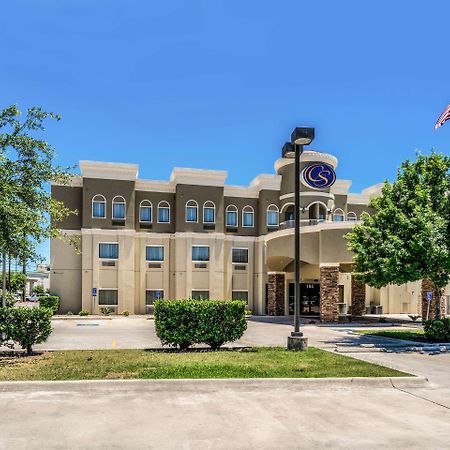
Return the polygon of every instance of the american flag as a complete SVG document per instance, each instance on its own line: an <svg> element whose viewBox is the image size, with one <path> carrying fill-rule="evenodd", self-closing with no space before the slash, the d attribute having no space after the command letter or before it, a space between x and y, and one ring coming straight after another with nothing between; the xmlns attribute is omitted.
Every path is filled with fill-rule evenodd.
<svg viewBox="0 0 450 450"><path fill-rule="evenodd" d="M446 121L450 119L450 104L449 104L439 117L435 125L435 129L436 129L443 125Z"/></svg>

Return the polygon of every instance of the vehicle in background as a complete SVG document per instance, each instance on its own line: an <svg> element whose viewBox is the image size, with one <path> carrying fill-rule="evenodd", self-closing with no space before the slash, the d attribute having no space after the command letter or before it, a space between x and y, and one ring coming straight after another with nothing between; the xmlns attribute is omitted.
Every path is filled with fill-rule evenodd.
<svg viewBox="0 0 450 450"><path fill-rule="evenodd" d="M26 301L34 302L38 302L41 296L42 297L46 295L47 294L38 294L34 293L31 295L26 297Z"/></svg>

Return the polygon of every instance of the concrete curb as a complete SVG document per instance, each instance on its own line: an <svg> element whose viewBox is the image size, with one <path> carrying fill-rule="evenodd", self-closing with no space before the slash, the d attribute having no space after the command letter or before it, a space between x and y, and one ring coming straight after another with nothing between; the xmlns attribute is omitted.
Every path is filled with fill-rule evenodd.
<svg viewBox="0 0 450 450"><path fill-rule="evenodd" d="M131 320L135 319L146 320L154 320L154 315L132 315L128 316L116 315L90 315L86 316L72 315L66 316L68 315L55 315L52 317L52 321L69 321L73 320L82 321L90 320L94 321L103 320Z"/></svg>
<svg viewBox="0 0 450 450"><path fill-rule="evenodd" d="M422 376L415 377L363 377L341 378L252 378L214 379L175 379L153 380L90 380L68 381L12 381L0 382L0 392L23 391L76 391L81 388L85 391L114 391L114 392L148 388L154 391L170 390L203 392L208 391L226 390L259 391L266 389L309 390L323 389L374 388L423 388L428 386L428 379Z"/></svg>

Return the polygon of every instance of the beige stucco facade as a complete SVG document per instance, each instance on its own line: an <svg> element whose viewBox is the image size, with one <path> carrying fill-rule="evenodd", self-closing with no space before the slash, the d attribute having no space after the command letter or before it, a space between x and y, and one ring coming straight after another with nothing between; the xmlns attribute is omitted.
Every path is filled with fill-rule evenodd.
<svg viewBox="0 0 450 450"><path fill-rule="evenodd" d="M64 240L56 239L51 242L51 292L61 296L61 312L78 313L81 309L97 314L102 306L110 306L119 314L125 311L142 315L151 311L154 298L174 299L195 297L220 299L245 298L254 314L288 314L292 312L294 271L294 160L282 158L275 162L275 173L258 175L249 186L229 186L225 183L227 175L224 171L185 169L174 169L169 181L139 180L137 165L80 161L81 176L74 178L69 186L52 185L52 195L79 212L59 224L66 235L79 236L81 251L80 255ZM347 246L345 235L367 214L372 213L368 205L371 198L380 194L380 185L373 186L357 194L349 192L351 185L349 180L338 180L328 189L314 189L303 183L301 187L301 273L303 314L320 316L323 320L337 320L339 315L372 313L418 313L421 308L420 282L386 287L379 290L358 284L352 273L352 255ZM324 163L336 169L339 162L332 155L307 150L302 156L302 170L314 163ZM194 247L208 248L202 261L193 260ZM148 247L157 247L161 259L155 262L148 257ZM105 247L114 252L106 256L102 252ZM239 261L233 261L233 252L239 254Z"/></svg>

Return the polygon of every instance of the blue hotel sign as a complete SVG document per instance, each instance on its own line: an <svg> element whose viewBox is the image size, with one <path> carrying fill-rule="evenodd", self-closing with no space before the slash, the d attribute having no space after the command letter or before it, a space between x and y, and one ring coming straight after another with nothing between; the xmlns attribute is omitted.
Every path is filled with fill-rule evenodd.
<svg viewBox="0 0 450 450"><path fill-rule="evenodd" d="M302 172L302 181L309 187L316 189L323 189L331 187L334 183L336 179L336 175L333 168L329 165L325 163L315 163L306 167Z"/></svg>

